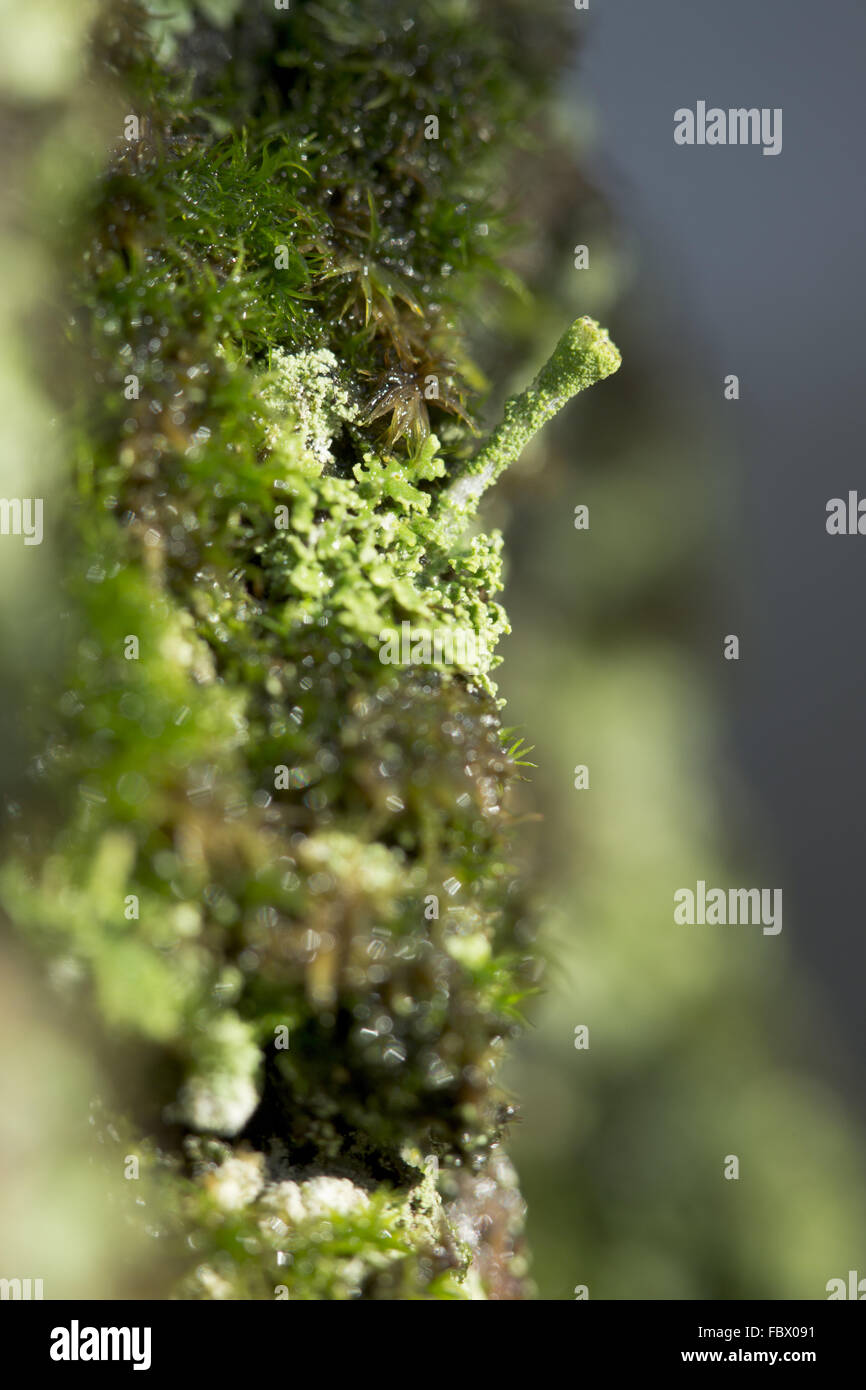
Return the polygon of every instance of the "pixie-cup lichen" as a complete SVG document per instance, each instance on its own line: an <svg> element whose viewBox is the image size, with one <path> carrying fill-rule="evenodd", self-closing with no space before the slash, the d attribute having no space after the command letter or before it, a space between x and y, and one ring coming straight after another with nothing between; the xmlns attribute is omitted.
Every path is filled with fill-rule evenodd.
<svg viewBox="0 0 866 1390"><path fill-rule="evenodd" d="M479 450L464 404L483 378L468 356L468 325L494 284L505 239L495 189L509 152L508 121L534 89L483 7L435 0L398 21L390 5L327 0L272 12L266 7L175 5L169 17L128 0L102 12L90 81L111 83L137 119L81 208L70 266L69 334L79 371L66 410L71 459L64 690L33 701L43 748L33 767L30 804L14 826L0 894L14 926L48 961L58 989L102 1041L113 1129L145 1171L151 1224L179 1248L165 1291L202 1298L519 1297L524 1285L519 1196L499 1147L507 1111L496 1070L536 972L510 832L509 793L518 767L502 728L491 674L501 633L501 535L466 530L480 495L570 395L617 369L618 355L598 325L581 318ZM383 632L437 633L437 662L384 660ZM425 111L442 108L440 138L425 140Z"/></svg>
<svg viewBox="0 0 866 1390"><path fill-rule="evenodd" d="M566 330L551 356L538 373L530 387L506 402L504 418L472 461L450 485L445 495L442 512L457 517L473 511L484 491L493 484L505 469L518 459L532 438L573 397L588 387L616 372L621 364L621 355L604 329L591 319L582 317Z"/></svg>

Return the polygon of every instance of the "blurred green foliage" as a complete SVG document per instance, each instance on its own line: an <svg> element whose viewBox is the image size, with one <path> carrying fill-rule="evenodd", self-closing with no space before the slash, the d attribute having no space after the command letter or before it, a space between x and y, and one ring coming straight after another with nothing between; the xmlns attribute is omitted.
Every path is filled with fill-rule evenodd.
<svg viewBox="0 0 866 1390"><path fill-rule="evenodd" d="M670 289L641 281L626 249L630 233L603 225L596 201L587 207L582 173L593 154L568 96L555 140L523 170L526 198L540 210L540 233L526 267L537 296L532 312L517 310L509 341L549 341L548 317L536 306L581 307L613 320L626 365L609 386L539 439L524 467L505 480L506 598L513 633L503 645L502 681L510 716L530 738L535 769L523 803L532 837L548 967L545 990L507 1074L521 1110L510 1144L527 1198L534 1273L541 1297L571 1300L577 1285L588 1285L590 1299L823 1299L827 1281L863 1264L864 1137L838 1082L842 1071L834 1028L789 954L789 932L767 938L757 929L676 926L672 893L683 884L778 884L770 833L736 781L725 742L720 624L729 577L714 571L714 537L729 515L725 442L708 432L699 371L690 371L690 344L661 344L654 335L653 300ZM575 273L569 253L578 241L591 244L590 269ZM739 1181L723 1177L727 1154L740 1157ZM576 505L589 506L589 530L574 529ZM576 765L589 767L589 790L574 789ZM577 1026L589 1027L589 1049L575 1049ZM786 896L786 921L796 931L796 904Z"/></svg>

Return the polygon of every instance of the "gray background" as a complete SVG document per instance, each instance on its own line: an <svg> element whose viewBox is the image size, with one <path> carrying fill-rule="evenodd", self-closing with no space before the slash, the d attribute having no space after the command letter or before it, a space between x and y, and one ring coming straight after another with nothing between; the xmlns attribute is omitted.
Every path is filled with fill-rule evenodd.
<svg viewBox="0 0 866 1390"><path fill-rule="evenodd" d="M693 391L709 435L724 437L729 500L717 536L721 632L739 632L742 656L733 679L717 664L727 706L730 749L760 813L785 887L786 941L836 1019L838 1063L848 1090L859 1095L866 1059L862 997L865 959L862 875L866 875L863 799L866 750L862 701L866 683L863 600L866 589L866 537L829 537L825 530L826 502L866 485L863 459L866 187L861 149L866 58L866 12L856 0L591 0L578 84L597 109L599 135L594 174L628 233L639 270L633 294L642 305L655 350L668 360L679 391ZM784 150L773 159L756 148L682 148L673 143L673 111L703 99L710 105L784 108ZM736 405L723 401L722 380L731 371L740 375L741 399Z"/></svg>

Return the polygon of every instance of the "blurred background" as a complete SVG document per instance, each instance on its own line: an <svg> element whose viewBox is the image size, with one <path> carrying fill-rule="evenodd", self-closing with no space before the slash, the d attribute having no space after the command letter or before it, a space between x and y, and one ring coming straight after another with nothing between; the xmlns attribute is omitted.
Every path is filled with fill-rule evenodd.
<svg viewBox="0 0 866 1390"><path fill-rule="evenodd" d="M511 723L536 747L522 798L549 971L506 1079L521 1109L509 1141L529 1206L529 1235L539 1296L564 1301L586 1284L591 1299L824 1298L827 1280L866 1270L863 964L859 881L866 751L860 707L866 664L861 635L866 540L826 536L825 503L860 482L863 181L858 156L866 14L856 1L751 0L596 0L566 21L585 39L537 148L527 152L509 191L514 217L530 234L514 265L542 300L514 311L507 340L498 319L481 354L518 384L551 347L569 314L592 313L607 322L626 359L620 374L569 409L492 501L487 518L507 528L509 637L498 677ZM0 216L0 496L39 496L52 467L51 355L34 375L21 326L45 320L60 247L35 234L96 171L110 118L81 82L81 46L93 5L0 0L0 152L7 195ZM56 1296L134 1296L142 1291L129 1238L104 1219L103 1180L86 1158L88 1105L100 1083L84 1037L71 1037L32 984L29 964L4 943L0 960L0 1045L13 1066L0 1067L0 1215L4 1267L51 1280ZM53 669L51 547L0 547L0 691L8 723L0 770L13 803L22 762L13 714L35 673ZM697 103L784 108L784 149L775 159L750 148L677 148L672 113ZM674 926L673 892L702 878L710 885L782 887L784 930ZM539 47L552 3L521 15L523 0L489 0L497 23L529 26ZM740 635L740 662L722 660L725 634ZM724 400L724 377L739 375L740 400ZM576 505L590 507L589 531L574 530ZM589 790L573 788L576 765L589 766ZM574 269L575 246L589 246L589 268ZM723 1177L729 1154L740 1158L739 1181ZM574 1048L578 1026L589 1028L589 1049Z"/></svg>
<svg viewBox="0 0 866 1390"><path fill-rule="evenodd" d="M865 1268L862 858L866 650L861 641L866 554L859 538L826 535L826 502L862 485L864 279L861 264L866 195L858 167L866 12L851 0L818 9L806 0L694 4L693 0L594 0L582 22L586 42L563 96L562 127L611 216L603 228L588 214L574 175L556 179L557 245L545 247L553 300L603 317L625 355L621 373L576 406L512 488L507 605L513 623L501 677L510 717L536 746L528 798L545 816L536 834L550 958L547 988L509 1077L522 1111L511 1145L527 1198L535 1275L542 1297L567 1300L584 1283L591 1298L823 1298L827 1279ZM672 892L700 878L711 884L784 888L784 930L774 938L748 928L673 926ZM673 111L696 104L784 108L784 151L674 146ZM722 660L725 634L740 635L740 662ZM573 271L568 253L588 243L591 268ZM590 505L590 530L574 530L573 507ZM589 765L590 790L573 790L575 765ZM740 1181L723 1179L726 1154L739 1155ZM724 400L724 377L739 375L740 401ZM589 1025L589 1050L574 1050L574 1027Z"/></svg>

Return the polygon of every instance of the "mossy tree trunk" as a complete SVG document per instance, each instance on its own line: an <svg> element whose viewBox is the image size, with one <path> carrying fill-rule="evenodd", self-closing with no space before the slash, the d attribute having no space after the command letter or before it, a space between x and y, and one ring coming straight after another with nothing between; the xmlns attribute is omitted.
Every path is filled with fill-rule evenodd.
<svg viewBox="0 0 866 1390"><path fill-rule="evenodd" d="M474 521L480 495L568 397L617 368L617 350L590 319L576 323L484 444L477 439L483 376L469 355L478 322L495 334L514 280L504 266L510 225L502 199L515 137L544 96L547 47L525 47L517 8L434 0L419 8L345 2L143 7L131 2L105 7L96 25L90 81L117 92L117 142L70 235L70 358L65 378L71 527L53 533L68 580L63 690L33 701L42 743L2 881L3 906L101 1042L105 1072L116 1079L103 1122L108 1163L143 1186L148 1223L173 1255L162 1291L201 1298L521 1298L526 1289L519 1192L500 1145L507 1112L496 1070L537 972L509 826L509 792L521 769L520 745L504 731L492 676L501 632L501 538Z"/></svg>

